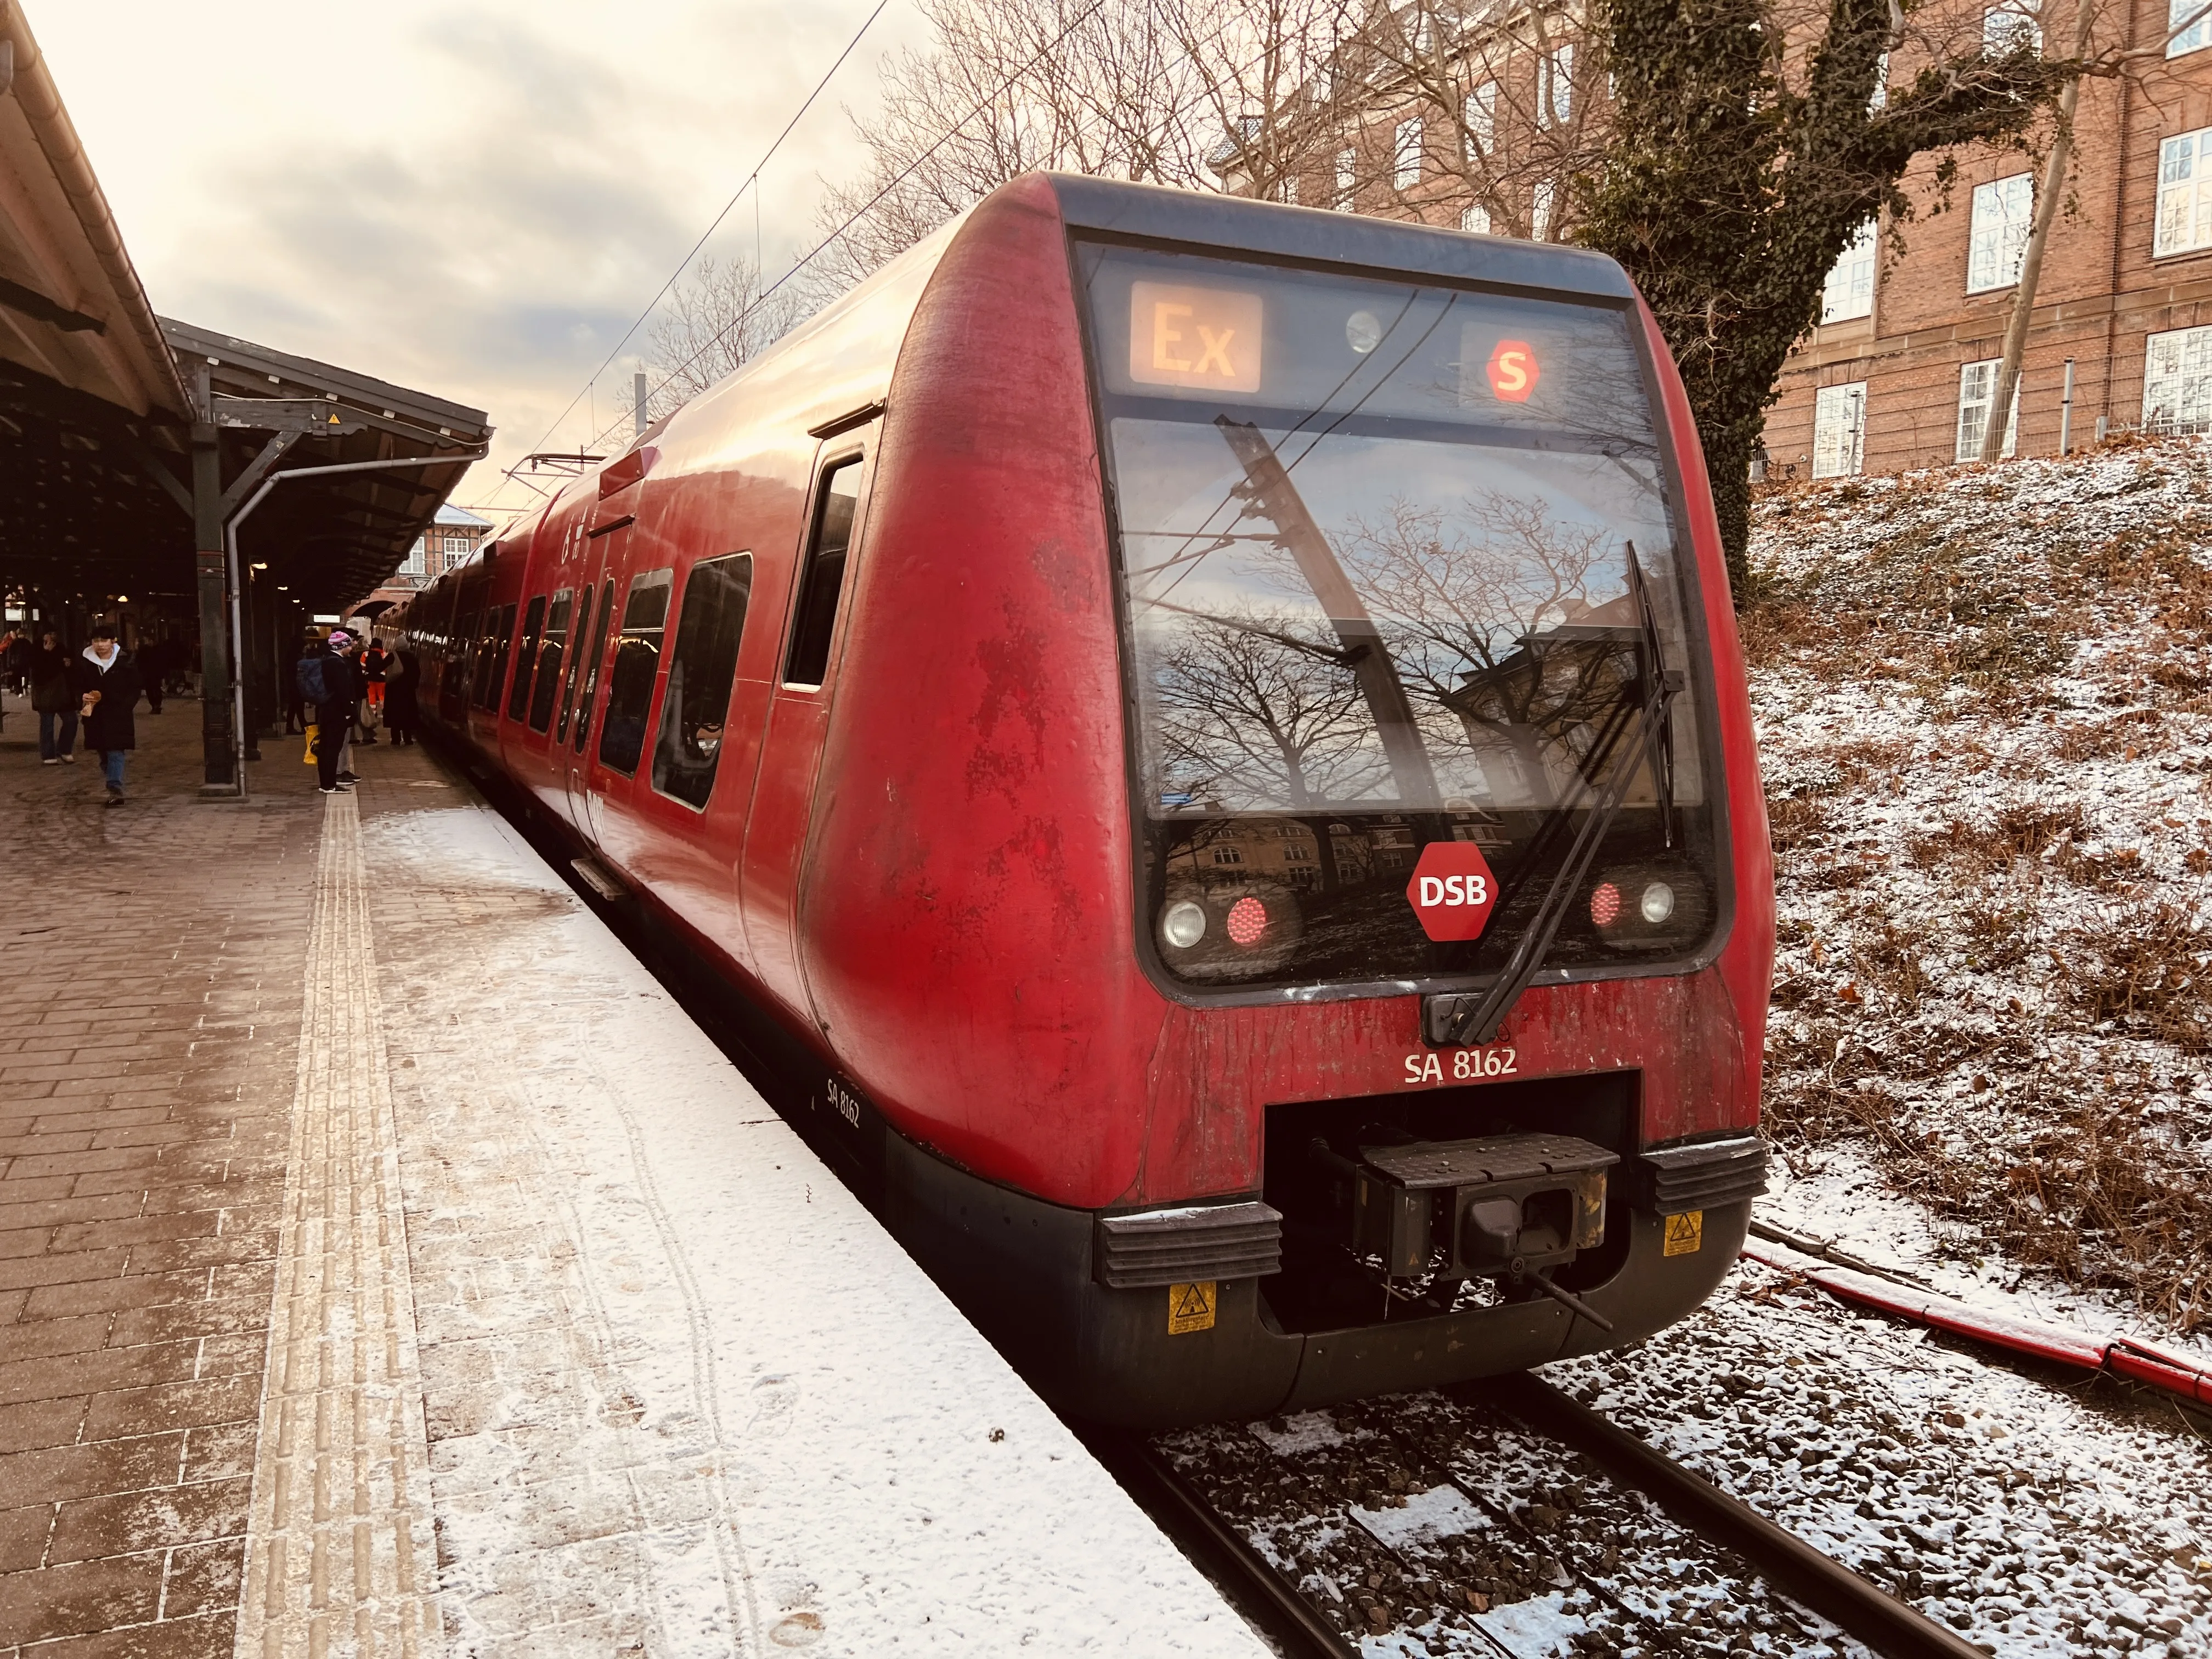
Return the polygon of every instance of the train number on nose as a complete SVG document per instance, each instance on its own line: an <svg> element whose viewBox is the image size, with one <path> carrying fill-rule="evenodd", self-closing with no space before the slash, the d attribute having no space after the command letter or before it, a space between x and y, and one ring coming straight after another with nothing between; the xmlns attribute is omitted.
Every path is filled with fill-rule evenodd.
<svg viewBox="0 0 2212 1659"><path fill-rule="evenodd" d="M1452 1050L1448 1060L1435 1051L1417 1052L1404 1056L1405 1085L1453 1081L1474 1081L1517 1075L1517 1050L1511 1047L1499 1046L1488 1048L1466 1048Z"/></svg>

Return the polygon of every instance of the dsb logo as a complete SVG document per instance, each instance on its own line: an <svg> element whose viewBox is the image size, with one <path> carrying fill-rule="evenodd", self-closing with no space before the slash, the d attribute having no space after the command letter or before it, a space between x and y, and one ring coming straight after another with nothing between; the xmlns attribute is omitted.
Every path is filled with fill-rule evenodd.
<svg viewBox="0 0 2212 1659"><path fill-rule="evenodd" d="M1468 842L1436 842L1425 847L1408 883L1407 896L1426 936L1437 942L1468 941L1480 937L1496 902L1496 879L1480 848Z"/></svg>

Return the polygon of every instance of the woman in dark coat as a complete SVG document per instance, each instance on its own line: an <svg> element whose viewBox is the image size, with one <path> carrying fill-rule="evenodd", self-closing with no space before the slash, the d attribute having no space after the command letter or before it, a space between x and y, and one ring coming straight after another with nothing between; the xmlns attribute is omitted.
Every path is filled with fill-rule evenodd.
<svg viewBox="0 0 2212 1659"><path fill-rule="evenodd" d="M384 686L383 710L386 724L396 745L414 744L419 733L419 711L416 694L420 680L420 666L416 654L402 649L393 654Z"/></svg>
<svg viewBox="0 0 2212 1659"><path fill-rule="evenodd" d="M131 654L119 647L113 626L102 624L93 629L92 641L72 666L72 684L81 698L86 746L101 754L108 807L123 805L125 754L135 747L134 708L143 687Z"/></svg>
<svg viewBox="0 0 2212 1659"><path fill-rule="evenodd" d="M77 730L78 694L74 685L73 659L62 645L58 632L49 627L29 657L27 669L33 707L37 714L41 764L74 763Z"/></svg>

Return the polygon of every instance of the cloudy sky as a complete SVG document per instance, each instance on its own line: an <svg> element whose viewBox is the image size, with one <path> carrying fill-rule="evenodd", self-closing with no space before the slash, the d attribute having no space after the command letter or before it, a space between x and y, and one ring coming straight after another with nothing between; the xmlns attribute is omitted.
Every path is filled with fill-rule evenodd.
<svg viewBox="0 0 2212 1659"><path fill-rule="evenodd" d="M156 311L487 410L500 429L493 454L455 492L461 505L518 507L531 497L495 471L533 447L575 447L625 404L643 331L567 418L562 413L874 6L870 0L397 0L317 7L287 0L25 0L24 9L94 164ZM810 239L823 177L849 178L860 166L846 110L870 107L882 53L923 37L910 0L893 0L764 174L758 225L768 270L778 272ZM749 198L708 250L751 254L757 226Z"/></svg>

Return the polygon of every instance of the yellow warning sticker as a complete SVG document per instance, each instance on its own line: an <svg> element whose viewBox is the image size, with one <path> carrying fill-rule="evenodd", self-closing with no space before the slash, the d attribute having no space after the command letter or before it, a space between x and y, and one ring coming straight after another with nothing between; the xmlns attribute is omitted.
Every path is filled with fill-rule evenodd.
<svg viewBox="0 0 2212 1659"><path fill-rule="evenodd" d="M1668 1257L1699 1252L1702 1242L1702 1210L1664 1217L1665 1234L1662 1255Z"/></svg>
<svg viewBox="0 0 2212 1659"><path fill-rule="evenodd" d="M1169 1334L1179 1334L1210 1329L1215 1325L1217 1298L1216 1281L1205 1281L1170 1285L1168 1327Z"/></svg>

